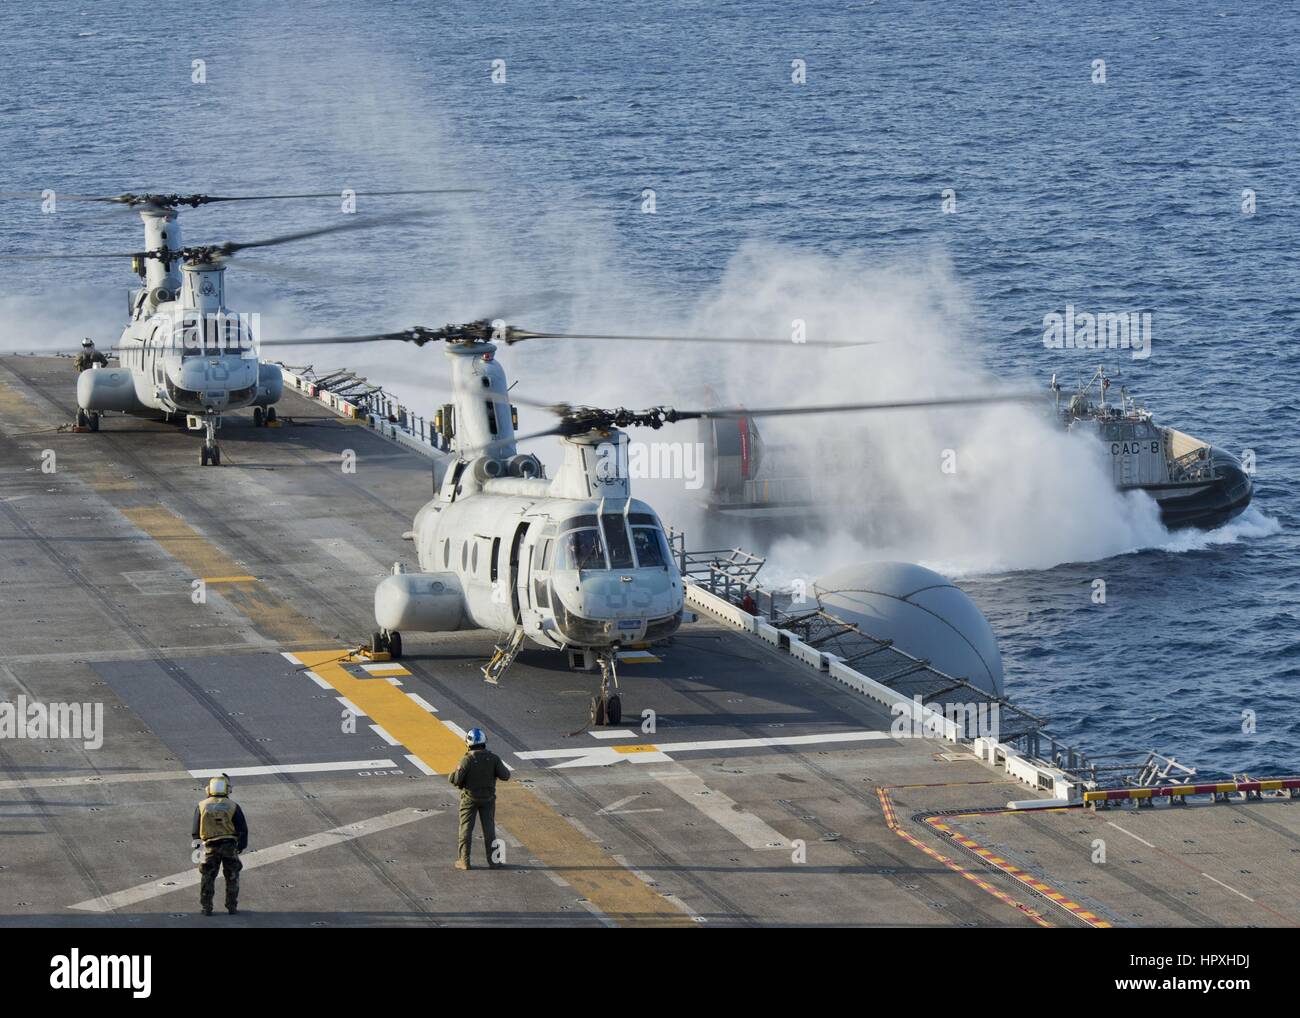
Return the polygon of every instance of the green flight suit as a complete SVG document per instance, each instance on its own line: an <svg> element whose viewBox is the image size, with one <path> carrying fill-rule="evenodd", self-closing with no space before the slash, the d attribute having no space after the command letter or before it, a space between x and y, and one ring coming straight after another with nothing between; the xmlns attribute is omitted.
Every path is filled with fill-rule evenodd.
<svg viewBox="0 0 1300 1018"><path fill-rule="evenodd" d="M460 789L458 858L468 866L470 859L470 847L476 819L481 822L489 866L495 864L492 857L494 843L496 839L495 824L496 780L509 781L510 772L502 760L495 754L479 746L468 751L449 778L449 782Z"/></svg>
<svg viewBox="0 0 1300 1018"><path fill-rule="evenodd" d="M94 365L107 366L107 358L101 353L97 351L88 352L84 352L77 355L74 360L74 364L79 373L89 369Z"/></svg>

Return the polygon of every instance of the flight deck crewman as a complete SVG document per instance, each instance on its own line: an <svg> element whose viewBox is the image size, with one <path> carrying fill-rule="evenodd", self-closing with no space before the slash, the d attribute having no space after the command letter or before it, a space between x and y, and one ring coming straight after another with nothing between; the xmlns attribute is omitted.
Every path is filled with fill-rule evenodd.
<svg viewBox="0 0 1300 1018"><path fill-rule="evenodd" d="M98 351L91 339L87 336L82 343L82 351L74 360L74 364L79 373L89 369L94 365L107 366L108 362L106 356Z"/></svg>
<svg viewBox="0 0 1300 1018"><path fill-rule="evenodd" d="M510 771L499 757L487 749L484 733L477 727L467 733L466 740L468 751L449 778L449 782L461 790L458 856L455 867L461 870L470 870L470 849L476 817L480 819L490 868L499 868L502 864L494 859L496 782L510 780Z"/></svg>
<svg viewBox="0 0 1300 1018"><path fill-rule="evenodd" d="M225 881L225 906L229 914L236 914L239 889L239 874L243 867L238 855L247 848L248 828L242 809L230 799L231 785L229 778L224 774L210 780L207 787L208 797L197 805L194 815L191 836L202 841L202 859L198 867L200 875L200 904L204 915L212 915L217 871L223 869Z"/></svg>

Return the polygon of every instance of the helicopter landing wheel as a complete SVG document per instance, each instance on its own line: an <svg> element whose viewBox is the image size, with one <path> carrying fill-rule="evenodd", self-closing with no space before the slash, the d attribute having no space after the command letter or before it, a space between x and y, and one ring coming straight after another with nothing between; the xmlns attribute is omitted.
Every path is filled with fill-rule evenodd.
<svg viewBox="0 0 1300 1018"><path fill-rule="evenodd" d="M75 425L80 428L84 428L89 426L89 417L87 412L82 408L78 407L75 417Z"/></svg>
<svg viewBox="0 0 1300 1018"><path fill-rule="evenodd" d="M220 466L220 451L218 447L214 445L210 447L206 444L201 447L201 452L200 461L202 466Z"/></svg>
<svg viewBox="0 0 1300 1018"><path fill-rule="evenodd" d="M253 411L253 420L255 427L263 427L266 422L266 416L263 408L254 406Z"/></svg>
<svg viewBox="0 0 1300 1018"><path fill-rule="evenodd" d="M265 420L268 424L276 422L279 419L275 408L272 406L265 409Z"/></svg>
<svg viewBox="0 0 1300 1018"><path fill-rule="evenodd" d="M615 659L612 655L600 655L599 660L601 679L599 691L591 701L590 716L592 724L599 727L618 724L621 720L621 698L617 692L617 679Z"/></svg>
<svg viewBox="0 0 1300 1018"><path fill-rule="evenodd" d="M387 652L391 659L397 659L401 657L402 651L401 633L394 631L377 631L372 634L370 642L370 649L373 654Z"/></svg>
<svg viewBox="0 0 1300 1018"><path fill-rule="evenodd" d="M100 424L100 414L96 412L91 412L87 414L87 423L91 432L98 432Z"/></svg>

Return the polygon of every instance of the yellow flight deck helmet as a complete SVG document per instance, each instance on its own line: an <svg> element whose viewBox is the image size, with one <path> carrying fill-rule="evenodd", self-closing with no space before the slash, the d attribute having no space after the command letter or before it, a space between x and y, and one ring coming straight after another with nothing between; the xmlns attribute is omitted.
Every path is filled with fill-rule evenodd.
<svg viewBox="0 0 1300 1018"><path fill-rule="evenodd" d="M220 776L211 778L208 783L207 788L207 795L215 797L229 796L231 789L230 779L224 774Z"/></svg>

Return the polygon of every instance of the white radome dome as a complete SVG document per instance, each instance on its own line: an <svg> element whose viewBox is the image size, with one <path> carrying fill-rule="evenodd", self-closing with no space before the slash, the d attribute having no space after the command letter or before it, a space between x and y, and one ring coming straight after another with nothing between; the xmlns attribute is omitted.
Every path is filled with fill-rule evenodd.
<svg viewBox="0 0 1300 1018"><path fill-rule="evenodd" d="M989 624L970 598L942 575L915 564L900 562L876 562L851 566L828 574L814 581L814 592L825 610L861 628L864 633L879 639L892 640L895 646L913 656L929 661L934 668L972 683L983 690L1003 695L1003 665L995 636Z"/></svg>

